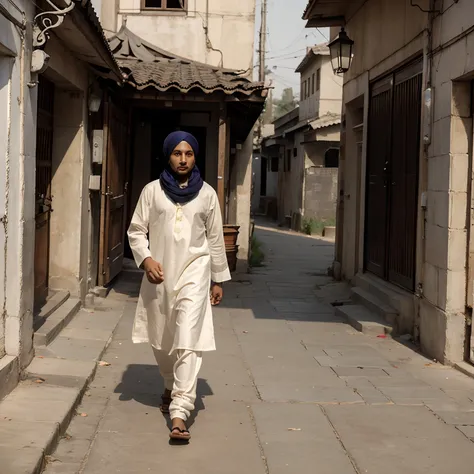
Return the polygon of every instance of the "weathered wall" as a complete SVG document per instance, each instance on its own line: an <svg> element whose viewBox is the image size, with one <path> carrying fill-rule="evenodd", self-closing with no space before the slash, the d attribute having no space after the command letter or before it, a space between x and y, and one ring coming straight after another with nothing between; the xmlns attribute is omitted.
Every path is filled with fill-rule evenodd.
<svg viewBox="0 0 474 474"><path fill-rule="evenodd" d="M31 23L25 33L0 14L0 219L0 365L0 398L13 389L18 381L20 372L31 360L33 353L32 344L33 275L34 234L35 230L34 209L34 189L36 126L36 88L28 88L27 83L31 81L30 71L31 51ZM24 19L31 22L36 8L29 2L18 1L17 6L20 11L4 0L0 0L3 7L20 22ZM20 12L24 12L24 18Z"/></svg>
<svg viewBox="0 0 474 474"><path fill-rule="evenodd" d="M306 169L305 174L305 197L304 218L313 218L319 220L325 220L334 219L336 215L337 191L338 168L327 168L311 167Z"/></svg>
<svg viewBox="0 0 474 474"><path fill-rule="evenodd" d="M87 131L88 112L87 103L88 73L85 65L76 60L59 42L52 40L47 43L47 51L51 56L50 66L45 74L56 84L53 137L52 202L53 211L50 222L50 250L49 287L54 290L69 290L75 297L84 298L88 289L88 272L90 228L88 183L91 172L90 146Z"/></svg>
<svg viewBox="0 0 474 474"><path fill-rule="evenodd" d="M218 66L223 62L223 67L253 71L253 56L255 13L255 0L243 0L239 2L227 2L223 0L188 0L188 12L184 14L171 14L167 12L145 11L141 10L141 0L103 0L101 21L105 29L112 32L117 30L125 17L128 28L141 36L149 42L178 55L202 62ZM213 51L208 48L205 31L206 23L208 27L208 34L210 42L213 48L222 52ZM207 2L209 7L207 16L206 9ZM118 3L118 9L114 6Z"/></svg>
<svg viewBox="0 0 474 474"><path fill-rule="evenodd" d="M308 79L312 79L312 75L317 74L317 70L321 69L320 89L316 91L316 85L314 95L311 87L309 97L300 101L299 109L300 113L300 120L304 120L313 119L329 113L339 114L341 111L343 78L339 76L334 75L329 56L322 55L314 57L302 73L300 78L302 83Z"/></svg>
<svg viewBox="0 0 474 474"><path fill-rule="evenodd" d="M432 140L425 152L420 152L420 199L423 192L427 192L427 209L425 214L420 207L417 249L417 267L416 282L423 287L423 297L420 301L417 318L412 322L417 326L423 351L439 360L450 362L462 359L463 355L466 294L467 211L470 207L469 201L467 176L472 153L469 147L472 136L471 99L469 80L474 75L474 61L470 53L474 45L474 35L469 31L474 13L474 4L470 2L455 3L442 15L436 18L433 27L433 48L435 52L432 62L433 110ZM346 27L348 34L355 42L355 57L350 71L345 75L344 98L347 119L341 161L343 179L344 207L343 273L349 278L357 269L362 270L364 209L353 198L355 192L360 202L364 202L365 194L364 186L358 189L359 184L365 182L366 136L368 131L363 131L364 141L358 158L356 131L352 130L360 103L364 107L362 114L367 124L368 88L371 81L423 52L424 45L428 45L428 38L423 32L429 25L428 16L412 6L406 0L369 0L351 19ZM351 234L353 228L359 228L357 235ZM426 231L422 230L422 221L426 221ZM425 73L424 85L429 79ZM358 107L351 107L357 101Z"/></svg>

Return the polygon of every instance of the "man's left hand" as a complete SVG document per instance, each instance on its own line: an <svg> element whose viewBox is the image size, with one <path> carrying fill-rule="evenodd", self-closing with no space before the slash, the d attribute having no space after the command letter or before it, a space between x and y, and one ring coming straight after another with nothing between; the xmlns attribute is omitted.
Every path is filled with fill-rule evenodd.
<svg viewBox="0 0 474 474"><path fill-rule="evenodd" d="M223 296L223 289L221 284L213 283L211 288L211 292L210 297L212 306L216 306L220 304L222 300Z"/></svg>

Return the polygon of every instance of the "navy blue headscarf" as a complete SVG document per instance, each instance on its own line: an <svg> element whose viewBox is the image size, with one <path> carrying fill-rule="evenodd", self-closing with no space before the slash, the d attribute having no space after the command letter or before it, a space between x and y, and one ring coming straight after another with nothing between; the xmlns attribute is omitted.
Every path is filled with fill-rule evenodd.
<svg viewBox="0 0 474 474"><path fill-rule="evenodd" d="M187 186L183 188L179 186L179 182L168 161L167 166L160 176L160 182L164 191L170 199L179 204L184 204L192 200L197 196L203 185L203 181L196 164L189 175ZM177 131L170 134L164 141L163 150L164 157L169 160L172 153L179 143L183 141L187 142L193 150L196 157L199 152L199 145L197 140L193 135L183 131Z"/></svg>

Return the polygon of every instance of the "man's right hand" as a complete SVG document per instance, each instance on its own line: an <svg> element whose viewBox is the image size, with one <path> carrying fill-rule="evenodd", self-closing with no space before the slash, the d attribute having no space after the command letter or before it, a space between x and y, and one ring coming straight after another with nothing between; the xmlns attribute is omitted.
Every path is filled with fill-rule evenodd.
<svg viewBox="0 0 474 474"><path fill-rule="evenodd" d="M145 271L148 281L153 284L157 285L161 284L164 280L164 275L163 270L161 264L157 262L150 257L148 257L143 263L143 267Z"/></svg>

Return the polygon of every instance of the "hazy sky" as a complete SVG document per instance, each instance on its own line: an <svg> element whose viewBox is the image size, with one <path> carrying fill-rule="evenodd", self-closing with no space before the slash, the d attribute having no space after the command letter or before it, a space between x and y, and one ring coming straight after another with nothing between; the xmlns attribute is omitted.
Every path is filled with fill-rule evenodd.
<svg viewBox="0 0 474 474"><path fill-rule="evenodd" d="M280 97L283 89L292 86L295 94L299 98L300 87L299 74L293 72L305 56L305 47L328 41L329 29L305 29L305 21L301 18L309 0L267 0L268 9L267 24L266 66L272 70L272 78L274 82L274 97ZM255 51L260 47L258 38L261 22L261 0L257 0L256 7L257 12L256 19L256 36ZM258 52L255 52L255 63L257 67L255 71L258 75Z"/></svg>

